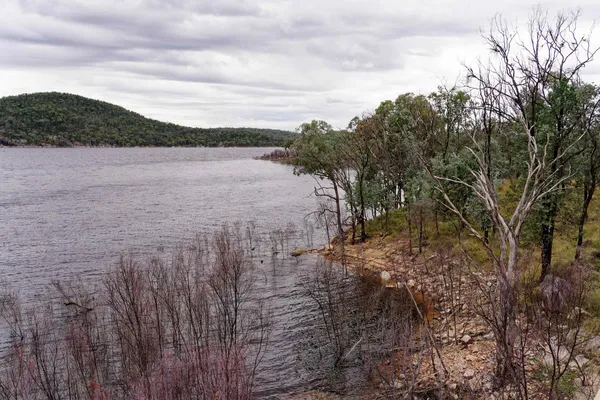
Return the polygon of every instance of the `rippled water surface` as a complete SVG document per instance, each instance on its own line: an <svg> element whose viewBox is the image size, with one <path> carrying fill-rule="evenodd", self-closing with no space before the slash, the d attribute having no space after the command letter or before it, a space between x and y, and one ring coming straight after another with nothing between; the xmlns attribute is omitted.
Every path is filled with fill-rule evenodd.
<svg viewBox="0 0 600 400"><path fill-rule="evenodd" d="M210 233L226 223L255 221L257 233L267 236L268 232L293 224L297 232L291 237L290 248L310 246L301 230L304 216L316 209L316 200L309 196L313 186L312 178L294 176L291 167L252 159L270 150L261 148L237 149L159 149L16 149L0 148L0 278L26 302L45 290L53 279L63 280L77 278L94 282L114 263L123 251L133 251L140 256L165 252L199 232ZM297 340L310 323L309 304L299 284L303 276L314 267L315 257L304 256L299 259L278 262L276 268L270 263L262 263L260 286L273 314L274 329L259 380L259 390L264 395L293 391L313 384L298 369L299 354L295 349ZM322 245L324 238L316 233L313 246Z"/></svg>

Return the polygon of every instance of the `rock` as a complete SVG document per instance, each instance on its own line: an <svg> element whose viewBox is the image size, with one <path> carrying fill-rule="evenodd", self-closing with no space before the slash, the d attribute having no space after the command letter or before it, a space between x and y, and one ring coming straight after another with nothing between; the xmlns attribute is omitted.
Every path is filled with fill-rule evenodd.
<svg viewBox="0 0 600 400"><path fill-rule="evenodd" d="M448 389L451 391L456 391L457 389L457 384L455 383L451 383L448 385Z"/></svg>
<svg viewBox="0 0 600 400"><path fill-rule="evenodd" d="M469 382L469 386L471 390L471 391L476 392L480 390L481 388L480 382L476 379L471 379Z"/></svg>
<svg viewBox="0 0 600 400"><path fill-rule="evenodd" d="M405 386L403 381L399 380L394 380L393 383L393 387L396 389L403 389Z"/></svg>
<svg viewBox="0 0 600 400"><path fill-rule="evenodd" d="M580 354L581 355L577 355L575 358L580 365L584 365L590 362L591 361L584 356Z"/></svg>
<svg viewBox="0 0 600 400"><path fill-rule="evenodd" d="M570 363L571 368L572 367L579 368L583 368L591 361L584 356L580 354L580 355L575 356L574 360Z"/></svg>
<svg viewBox="0 0 600 400"><path fill-rule="evenodd" d="M466 369L463 375L465 379L471 379L475 376L475 372L474 370L469 368L470 369Z"/></svg>
<svg viewBox="0 0 600 400"><path fill-rule="evenodd" d="M582 315L587 316L591 316L591 314L585 310L579 307L574 307L572 311L569 313L568 318L574 320L582 316Z"/></svg>
<svg viewBox="0 0 600 400"><path fill-rule="evenodd" d="M390 273L386 271L382 271L380 275L381 276L381 280L385 282L385 281L389 281L391 278L391 277Z"/></svg>
<svg viewBox="0 0 600 400"><path fill-rule="evenodd" d="M472 340L471 336L467 335L465 335L461 338L461 342L465 345L468 345Z"/></svg>
<svg viewBox="0 0 600 400"><path fill-rule="evenodd" d="M600 349L600 336L595 336L584 342L584 345L585 349L594 352L598 352Z"/></svg>
<svg viewBox="0 0 600 400"><path fill-rule="evenodd" d="M547 367L552 368L555 361L560 365L565 365L569 357L569 351L564 347L562 346L558 349L553 349L554 357L549 348L545 348L545 353L541 361L543 365ZM575 365L573 361L573 367Z"/></svg>
<svg viewBox="0 0 600 400"><path fill-rule="evenodd" d="M465 357L466 361L472 362L476 361L477 358L473 355L470 354Z"/></svg>

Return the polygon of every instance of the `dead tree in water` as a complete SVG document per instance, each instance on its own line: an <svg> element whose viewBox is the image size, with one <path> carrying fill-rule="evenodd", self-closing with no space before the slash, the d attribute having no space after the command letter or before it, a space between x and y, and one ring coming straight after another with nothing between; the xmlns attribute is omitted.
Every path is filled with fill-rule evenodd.
<svg viewBox="0 0 600 400"><path fill-rule="evenodd" d="M97 400L104 399L151 399L182 400L191 398L206 400L217 398L240 400L251 399L257 369L267 345L269 329L266 310L255 290L253 265L241 230L224 228L209 241L200 237L175 250L171 259L154 258L147 262L140 262L131 255L124 255L117 266L107 273L103 283L92 294L82 285L56 284L60 297L50 299L45 306L22 312L14 296L0 296L0 317L11 333L10 348L4 349L0 364L0 399L34 398L39 399Z"/></svg>

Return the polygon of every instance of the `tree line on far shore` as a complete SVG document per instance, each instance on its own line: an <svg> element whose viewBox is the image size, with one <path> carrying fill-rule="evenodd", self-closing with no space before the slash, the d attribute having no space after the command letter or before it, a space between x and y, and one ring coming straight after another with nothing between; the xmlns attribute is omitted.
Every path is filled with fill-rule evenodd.
<svg viewBox="0 0 600 400"><path fill-rule="evenodd" d="M71 94L53 92L25 94L0 98L0 145L9 146L48 146L61 147L84 146L139 147L171 147L175 146L188 147L233 147L272 147L284 145L294 134L290 131L253 128L193 128L154 120L112 104Z"/></svg>

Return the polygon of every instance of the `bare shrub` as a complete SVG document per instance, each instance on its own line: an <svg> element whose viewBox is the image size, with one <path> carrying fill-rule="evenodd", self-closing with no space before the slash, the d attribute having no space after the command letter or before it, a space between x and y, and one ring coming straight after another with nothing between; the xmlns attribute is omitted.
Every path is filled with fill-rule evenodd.
<svg viewBox="0 0 600 400"><path fill-rule="evenodd" d="M269 328L266 311L254 290L254 272L241 230L225 227L209 241L201 237L176 249L171 259L154 258L142 263L130 254L122 256L119 263L104 277L104 283L93 294L80 284L55 283L58 295L49 299L43 307L35 305L34 310L23 312L15 296L3 295L0 302L4 330L11 339L0 362L0 399L189 399L251 399L255 375L267 343Z"/></svg>
<svg viewBox="0 0 600 400"><path fill-rule="evenodd" d="M582 345L584 341L583 326L584 313L583 308L592 283L591 274L592 269L586 266L575 263L567 266L556 266L553 271L544 278L537 291L533 290L527 292L531 306L527 310L534 325L534 332L542 346L542 351L539 357L545 384L545 389L549 399L558 398L573 394L560 393L560 383L568 372L575 373L582 385L586 385L588 380L587 372L577 356L582 350Z"/></svg>
<svg viewBox="0 0 600 400"><path fill-rule="evenodd" d="M424 363L438 356L427 333L427 329L423 329L420 313L406 288L386 287L382 285L378 277L371 275L366 271L361 274L346 274L343 269L327 261L321 261L304 286L306 293L318 310L320 317L314 324L314 329L323 332L310 335L316 342L311 346L318 349L318 362L322 369L326 363L331 370L339 370L355 368L358 363L362 372L367 374L380 390L382 395L387 398L410 398L418 393L417 383L420 377Z"/></svg>

